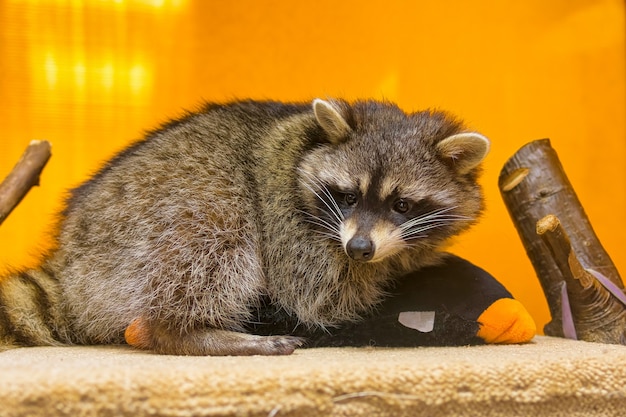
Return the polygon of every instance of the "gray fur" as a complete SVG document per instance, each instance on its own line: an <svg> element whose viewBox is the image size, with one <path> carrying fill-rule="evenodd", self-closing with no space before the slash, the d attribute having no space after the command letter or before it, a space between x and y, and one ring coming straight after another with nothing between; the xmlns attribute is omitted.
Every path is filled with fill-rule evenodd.
<svg viewBox="0 0 626 417"><path fill-rule="evenodd" d="M477 181L477 163L485 156L470 152L471 163L455 166L436 144L464 130L462 125L442 112L404 113L393 104L370 101L354 102L316 100L314 105L245 101L207 107L161 128L117 156L89 181L71 193L60 224L57 249L44 260L41 273L49 277L54 313L45 325L54 329L55 338L65 343L102 344L123 342L124 329L136 318L144 317L152 328L152 348L164 354L288 354L302 341L286 336L267 338L240 333L255 306L266 296L308 326L332 326L347 320L355 320L378 304L394 276L438 262L440 246L474 222L484 205ZM412 223L426 224L427 238L395 239L394 254L376 262L359 262L347 256L338 235L342 219L326 220L324 216L347 217L319 203L330 187L349 184L366 177L417 198L429 198L445 207L434 222L427 216ZM7 344L50 344L34 336L23 342L12 337L6 323L0 322L0 337ZM353 224L361 228L362 218L377 219L378 213L360 208L351 215ZM401 229L381 220L376 227L386 233ZM4 312L20 309L2 297ZM15 274L0 282L0 295L6 282L17 279ZM455 148L453 162L465 156ZM436 236L427 229L437 227Z"/></svg>

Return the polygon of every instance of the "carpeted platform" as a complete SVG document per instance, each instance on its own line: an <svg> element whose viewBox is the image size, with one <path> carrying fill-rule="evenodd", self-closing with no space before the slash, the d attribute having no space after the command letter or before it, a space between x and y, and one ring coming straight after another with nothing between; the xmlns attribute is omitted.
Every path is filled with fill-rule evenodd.
<svg viewBox="0 0 626 417"><path fill-rule="evenodd" d="M16 349L0 353L0 416L227 416L426 416L433 417L446 415L465 416L626 416L626 347L537 336L531 344L519 345L437 348L324 348L299 350L290 357L174 357L160 356L126 347L45 347Z"/></svg>

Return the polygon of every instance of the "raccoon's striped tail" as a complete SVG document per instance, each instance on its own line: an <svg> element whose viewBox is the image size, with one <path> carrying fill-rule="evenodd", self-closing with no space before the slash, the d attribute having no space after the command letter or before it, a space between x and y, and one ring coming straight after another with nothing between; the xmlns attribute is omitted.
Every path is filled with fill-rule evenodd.
<svg viewBox="0 0 626 417"><path fill-rule="evenodd" d="M33 269L22 272L13 273L0 278L0 351L22 346L55 345L61 345L67 342L65 321L61 312L61 290L58 282L51 273Z"/></svg>

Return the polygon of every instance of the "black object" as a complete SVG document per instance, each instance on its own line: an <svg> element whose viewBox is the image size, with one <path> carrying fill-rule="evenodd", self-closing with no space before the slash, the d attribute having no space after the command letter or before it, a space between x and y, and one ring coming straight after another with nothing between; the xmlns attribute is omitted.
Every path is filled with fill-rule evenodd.
<svg viewBox="0 0 626 417"><path fill-rule="evenodd" d="M480 325L477 320L483 311L500 298L514 298L491 274L461 258L450 254L441 265L427 268L405 275L398 280L394 288L389 290L390 295L381 303L373 313L356 323L349 322L330 329L307 328L283 310L265 300L255 312L256 321L248 325L247 330L254 334L263 335L289 334L306 338L306 347L355 346L375 346L398 347L429 346L453 346L485 344L484 340L477 336ZM406 327L397 320L401 312L434 312L434 322L431 331L421 331Z"/></svg>

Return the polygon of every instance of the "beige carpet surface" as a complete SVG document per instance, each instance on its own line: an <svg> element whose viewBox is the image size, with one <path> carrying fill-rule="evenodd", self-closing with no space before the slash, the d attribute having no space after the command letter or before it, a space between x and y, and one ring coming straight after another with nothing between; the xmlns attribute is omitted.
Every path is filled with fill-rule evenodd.
<svg viewBox="0 0 626 417"><path fill-rule="evenodd" d="M113 347L21 348L0 353L0 416L227 416L326 416L330 415L393 416L626 416L626 347L573 341L539 336L532 343L523 345L440 348L336 348L299 350L290 357L170 357L141 352L125 346Z"/></svg>

